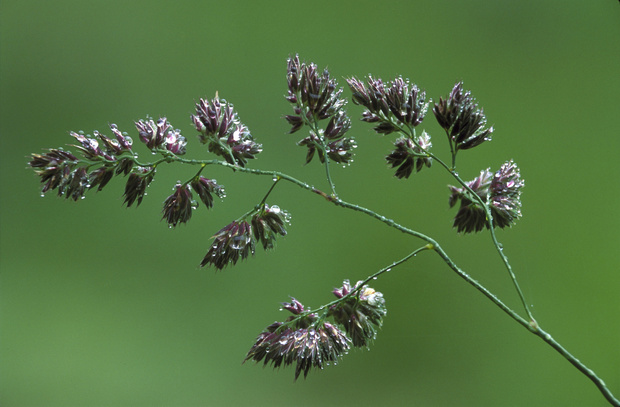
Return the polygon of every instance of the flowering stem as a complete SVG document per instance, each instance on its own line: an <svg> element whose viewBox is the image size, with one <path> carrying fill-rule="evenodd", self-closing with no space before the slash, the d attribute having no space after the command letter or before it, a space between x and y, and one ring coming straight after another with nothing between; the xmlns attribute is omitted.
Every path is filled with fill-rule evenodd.
<svg viewBox="0 0 620 407"><path fill-rule="evenodd" d="M552 336L540 328L533 318L528 322L498 298L485 287L471 277L465 272L459 268L443 249L435 240L421 233L405 227L386 217L366 208L346 202L338 198L330 197L325 194L311 188L306 184L288 176L281 177L294 183L303 188L312 190L336 205L364 213L396 229L426 241L428 244L413 252L409 256L394 264L399 264L407 260L421 250L434 249L449 267L468 283L478 290L512 318L531 332L540 337L548 344L557 351L595 384L607 400L614 406L620 406L620 403L607 388L604 383L595 373L562 347ZM390 267L383 269L366 279L365 283L369 281L374 277L388 271ZM251 170L255 174L261 174L261 170ZM512 279L517 286L516 279ZM263 174L271 174L269 171Z"/></svg>
<svg viewBox="0 0 620 407"><path fill-rule="evenodd" d="M328 154L327 143L323 137L320 137L321 132L318 125L319 121L319 118L316 112L312 112L308 106L302 103L297 105L301 112L300 116L305 124L310 127L310 133L322 141L319 143L315 142L316 147L321 150L321 154L323 155L326 174L326 178L332 192L332 196L337 197L335 186L332 180L330 172L330 162ZM295 97L297 101L302 101L303 97L300 88L296 92Z"/></svg>
<svg viewBox="0 0 620 407"><path fill-rule="evenodd" d="M550 334L546 332L537 326L534 333L558 352L581 372L593 382L609 403L614 406L619 407L620 405L620 400L616 399L612 392L607 387L603 380L598 377L592 370L588 368L580 361L557 342L553 338Z"/></svg>
<svg viewBox="0 0 620 407"><path fill-rule="evenodd" d="M407 228L370 210L338 199L333 202L337 205L365 213L370 216L380 220L390 226L405 233L421 238L429 243L423 248L435 250L448 266L467 282L478 290L512 318L531 332L538 336L558 352L594 383L608 401L615 406L620 407L620 401L615 398L603 381L597 375L563 347L549 334L542 329L533 318L528 322L513 310L505 304L485 287L471 277L456 265L439 244L433 239L425 235Z"/></svg>
<svg viewBox="0 0 620 407"><path fill-rule="evenodd" d="M492 214L489 207L477 193L470 188L468 184L459 177L458 173L450 168L440 159L431 153L429 151L429 155L447 170L455 179L458 183L470 193L471 197L479 203L483 207L489 223L489 229L493 243L508 272L530 321L535 324L536 322L530 310L524 295L517 281L516 275L514 273L507 257L504 253L502 244L498 240L495 232ZM455 155L453 155L454 160Z"/></svg>
<svg viewBox="0 0 620 407"><path fill-rule="evenodd" d="M194 176L193 176L182 184L184 186L185 186L195 180L199 179L200 175L206 166L206 165L203 164Z"/></svg>
<svg viewBox="0 0 620 407"><path fill-rule="evenodd" d="M413 251L403 258L397 261L395 261L366 278L366 279L355 285L354 289L344 296L330 302L322 305L316 309L306 310L303 314L299 314L297 317L283 323L283 326L290 325L294 325L297 320L304 318L309 314L315 314L320 315L317 322L326 317L327 315L327 311L333 306L341 302L345 302L351 297L356 295L372 280L376 280L381 275L392 270L395 267L407 261L418 254L421 251L433 249L432 245L428 244Z"/></svg>
<svg viewBox="0 0 620 407"><path fill-rule="evenodd" d="M258 175L271 176L286 180L302 188L320 195L328 201L338 206L360 212L378 220L395 229L425 241L427 244L417 249L404 258L380 270L366 279L365 283L378 276L388 271L394 266L402 263L409 259L422 250L434 250L448 266L469 284L475 288L518 323L540 338L559 353L594 383L611 405L620 407L620 403L597 375L563 347L548 333L537 324L528 311L530 322L526 320L499 299L485 287L457 266L437 241L426 235L401 225L393 220L361 206L344 201L333 195L329 195L313 187L306 183L279 171L268 171L243 167L218 160L194 160L174 156L172 161L195 165L219 165L237 171ZM440 160L437 160L450 172L461 185L468 187L463 181ZM493 240L503 259L505 258L496 239ZM484 205L490 220L492 219L486 205ZM142 166L151 166L156 163L149 163ZM276 186L274 182L269 192ZM518 290L523 302L523 297L520 290ZM514 284L518 286L513 277ZM510 268L511 276L514 276ZM474 192L472 196L477 196Z"/></svg>
<svg viewBox="0 0 620 407"><path fill-rule="evenodd" d="M268 197L273 190L276 184L280 181L281 177L276 177L276 179L271 186L259 204L258 204L252 209L247 212L241 216L235 221L239 222L243 221L246 219L250 216L264 209L264 206Z"/></svg>
<svg viewBox="0 0 620 407"><path fill-rule="evenodd" d="M389 266L385 267L373 274L368 277L362 282L362 286L373 280L377 279L381 274L391 271L392 268L397 266L405 262L411 258L416 256L419 253L425 250L430 250L434 248L431 244L427 244L415 250L403 258L397 261L392 262Z"/></svg>
<svg viewBox="0 0 620 407"><path fill-rule="evenodd" d="M381 275L392 270L395 267L405 262L419 253L425 250L429 250L433 248L431 244L427 244L413 251L403 258L397 261L392 262L390 265L383 268L373 274L369 276L359 284L355 285L358 286L348 294L329 303L323 305L317 309L310 312L318 312L329 307L338 303L345 300L354 295L364 287L368 283L372 280L375 280Z"/></svg>
<svg viewBox="0 0 620 407"><path fill-rule="evenodd" d="M326 174L326 178L332 192L332 197L337 197L337 192L336 194L335 186L332 180L330 172L330 162L327 147L326 141L323 141L319 147L322 151L324 159L324 163ZM307 124L311 127L312 130L318 137L319 133L318 122L318 118L315 117L313 121L309 121Z"/></svg>
<svg viewBox="0 0 620 407"><path fill-rule="evenodd" d="M325 161L326 177L332 192L332 197L337 197L336 191L335 190L335 186L331 178L330 171L330 163L329 158L327 152L325 148L323 148L324 150Z"/></svg>
<svg viewBox="0 0 620 407"><path fill-rule="evenodd" d="M449 142L451 153L452 160L452 164L451 168L449 168L442 162L441 161L442 164L449 172L454 173L456 170L456 152L454 144L449 137Z"/></svg>
<svg viewBox="0 0 620 407"><path fill-rule="evenodd" d="M493 217L489 207L477 193L471 189L467 183L461 179L456 171L456 156L457 150L455 145L448 136L449 143L451 151L452 163L452 167L450 167L442 160L434 154L426 149L417 142L415 138L415 128L407 124L404 127L394 119L390 122L398 131L411 139L422 152L436 161L449 172L462 187L469 192L471 198L483 207L489 223L489 228L493 243L504 265L507 270L519 297L531 323L537 324L532 314L518 282L507 257L503 251L503 247L497 239L494 228Z"/></svg>
<svg viewBox="0 0 620 407"><path fill-rule="evenodd" d="M272 171L273 172L249 169L218 160L199 160L187 159L174 155L170 155L153 163L139 163L136 159L132 157L137 164L143 166L155 166L162 162L169 162L178 161L186 164L201 165L201 171L207 165L212 164L226 166L235 170L239 170L245 172L249 172L261 175L268 174L277 178L276 182L273 184L262 202L263 204L267 197L280 179L285 179L298 185L306 189L312 190L335 204L364 212L389 225L404 232L427 241L429 243L434 243L424 239L427 237L420 233L409 229L403 230L398 228L395 222L368 210L362 210L355 205L346 203L338 198L330 175L329 166L329 160L325 150L324 146L320 146L324 150L326 174L328 182L332 191L332 195L330 196L309 186L309 185L280 172ZM477 201L484 209L489 222L489 229L494 245L508 272L515 288L529 319L531 324L536 325L536 322L530 310L526 300L506 255L504 254L502 245L498 241L494 230L492 213L481 197L477 194L461 179L456 171L451 168L442 160L432 153L419 146L423 151L436 161L450 173L460 185L468 191L473 199ZM406 130L400 126L400 131L414 138L414 129L410 128ZM317 128L313 127L313 131L318 132ZM455 154L452 154L454 164Z"/></svg>
<svg viewBox="0 0 620 407"><path fill-rule="evenodd" d="M282 178L276 175L275 180L268 191L265 195L262 200L258 206L259 208L263 208L264 204L265 204L268 197L275 187L276 185Z"/></svg>

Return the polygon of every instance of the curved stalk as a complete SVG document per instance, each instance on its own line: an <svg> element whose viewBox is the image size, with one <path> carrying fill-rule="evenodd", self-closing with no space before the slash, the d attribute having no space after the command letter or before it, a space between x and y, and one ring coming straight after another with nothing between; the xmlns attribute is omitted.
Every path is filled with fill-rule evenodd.
<svg viewBox="0 0 620 407"><path fill-rule="evenodd" d="M295 320L302 318L309 314L318 314L341 302L345 301L349 298L355 295L369 282L376 279L381 275L390 271L397 266L404 263L422 251L432 249L432 245L425 245L415 250L400 260L392 262L390 265L383 268L363 280L360 284L356 284L357 287L347 294L342 297L322 305L315 309L308 310L289 321L285 321L282 325L294 324Z"/></svg>
<svg viewBox="0 0 620 407"><path fill-rule="evenodd" d="M495 233L493 217L490 209L480 196L471 189L464 180L461 179L455 169L456 150L450 141L450 145L452 160L452 166L450 167L442 160L434 154L418 144L415 138L415 129L407 124L404 128L398 121L390 117L386 117L385 120L388 120L393 126L397 128L399 132L405 135L413 141L419 149L441 165L463 188L469 192L472 198L484 209L489 225L490 234L494 245L504 265L507 270L523 306L532 324L536 324L535 320L507 257L503 251L503 247L497 238Z"/></svg>
<svg viewBox="0 0 620 407"><path fill-rule="evenodd" d="M400 262L405 261L418 251L430 249L434 250L454 272L486 297L515 321L537 336L554 349L594 383L605 398L613 406L620 407L620 402L606 386L603 380L598 377L594 372L568 351L549 334L540 327L532 317L529 322L508 306L481 284L456 265L436 240L422 233L408 228L370 209L344 201L336 196L328 194L311 186L306 183L279 171L268 171L237 166L224 161L214 160L200 160L186 159L174 156L172 160L166 160L166 162L175 161L193 165L219 165L237 171L258 175L275 177L286 180L304 189L315 193L337 206L356 211L376 219L390 227L425 241L428 244L413 252ZM385 273L391 267L385 267L364 281L370 281L374 276ZM450 171L462 186L464 183L458 176ZM154 164L143 164L147 166Z"/></svg>
<svg viewBox="0 0 620 407"><path fill-rule="evenodd" d="M455 179L460 185L464 187L477 202L484 208L489 224L489 230L494 245L504 265L508 272L522 304L531 322L536 323L522 291L506 255L503 253L503 246L499 242L496 236L493 220L493 216L487 204L483 201L481 197L477 194L468 186L466 182L462 180L456 172L448 167L443 161L431 153L428 153L431 157L442 165Z"/></svg>

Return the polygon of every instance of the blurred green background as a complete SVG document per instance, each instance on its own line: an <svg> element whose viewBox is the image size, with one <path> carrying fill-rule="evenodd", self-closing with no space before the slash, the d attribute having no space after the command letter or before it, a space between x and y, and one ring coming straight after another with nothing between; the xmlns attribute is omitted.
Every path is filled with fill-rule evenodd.
<svg viewBox="0 0 620 407"><path fill-rule="evenodd" d="M1 302L0 405L7 406L606 406L596 387L547 345L526 331L448 269L436 256L426 253L373 283L385 295L389 313L371 351L353 351L339 363L293 383L293 369L274 370L240 362L256 337L269 323L285 317L278 304L294 296L310 307L332 300L331 290L347 278L356 282L409 252L421 243L365 216L334 207L292 185L279 185L268 201L292 212L292 225L276 249L219 273L197 268L210 243L208 237L259 201L272 180L210 167L207 174L226 186L228 197L211 211L199 210L188 225L171 230L160 219L161 204L176 180L189 178L195 168L163 165L140 208L122 208L123 180L115 179L101 192L75 204L50 195L41 199L38 180L26 164L30 153L71 143L68 131L108 131L110 121L137 138L132 122L148 115L165 116L189 138L188 157L206 157L188 119L198 98L219 95L231 101L265 151L250 166L283 171L324 189L323 169L316 162L304 167L305 150L294 145L302 134L287 135L286 58L294 53L325 68L344 85L344 77L371 73L388 80L399 74L411 79L436 100L461 79L477 98L496 130L493 141L459 155L459 173L466 179L514 158L525 180L523 217L514 228L498 233L540 325L603 378L616 395L620 395L620 287L619 224L620 4L616 1L285 1L2 1L0 6ZM380 138L358 120L362 109L348 105L359 147L352 167L332 171L340 196L435 237L464 269L518 310L519 302L486 233L460 237L450 228L453 214L447 203L449 177L437 166L404 180L396 180L382 159L391 147L391 137ZM430 114L424 127L434 136L434 151L447 157L445 138Z"/></svg>

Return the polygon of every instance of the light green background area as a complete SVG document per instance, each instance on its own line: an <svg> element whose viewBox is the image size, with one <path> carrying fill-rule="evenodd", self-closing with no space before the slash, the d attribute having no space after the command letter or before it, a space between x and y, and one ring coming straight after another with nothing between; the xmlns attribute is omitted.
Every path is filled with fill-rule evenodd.
<svg viewBox="0 0 620 407"><path fill-rule="evenodd" d="M189 138L188 157L208 158L188 120L196 100L216 94L231 101L264 150L251 167L280 170L324 189L324 171L316 162L303 166L305 151L294 144L302 134L287 135L288 127L282 116L292 111L286 100L286 57L295 53L330 70L343 86L345 77L370 73L388 80L399 74L417 83L435 100L447 94L458 79L473 91L496 130L493 141L459 155L459 171L465 180L514 158L525 177L523 217L514 228L498 233L539 324L603 378L616 395L620 395L619 151L620 75L620 4L616 1L312 1L232 2L22 1L0 3L0 290L0 406L603 406L607 404L592 383L543 342L522 328L428 252L372 283L385 296L389 315L370 351L352 351L342 362L293 383L293 369L274 370L240 362L262 328L287 316L277 308L292 295L310 307L332 300L331 290L345 279L360 280L419 246L420 242L361 214L340 209L290 184L279 185L268 200L293 214L288 236L278 240L278 248L218 273L197 268L212 234L260 201L272 179L210 167L207 174L226 186L228 197L211 211L200 209L188 224L170 230L161 219L161 205L177 179L187 180L196 169L163 165L140 208L122 208L123 179L114 179L104 190L76 203L49 196L41 199L38 180L26 166L29 153L70 144L69 130L100 131L110 135L107 125L111 121L138 140L132 122L148 115L165 116ZM401 181L383 163L392 137L377 137L360 118L361 108L348 105L358 146L354 164L345 169L335 166L333 176L341 198L365 206L436 238L463 268L517 310L520 304L487 234L460 237L450 228L453 212L447 204L449 177L437 166ZM434 151L447 158L445 137L430 114L423 126L433 137ZM135 147L145 160L151 157L145 148Z"/></svg>

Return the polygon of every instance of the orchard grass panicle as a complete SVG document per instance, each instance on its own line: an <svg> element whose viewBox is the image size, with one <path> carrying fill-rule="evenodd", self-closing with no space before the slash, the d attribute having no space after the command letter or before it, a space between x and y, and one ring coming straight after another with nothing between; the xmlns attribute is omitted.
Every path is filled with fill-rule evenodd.
<svg viewBox="0 0 620 407"><path fill-rule="evenodd" d="M425 92L419 89L417 85L399 77L385 84L381 78L375 78L370 74L364 82L354 77L347 80L353 94L352 99L354 103L365 107L361 120L366 122L375 124L374 131L381 135L397 133L401 136L392 143L396 148L384 158L392 168L398 167L395 174L396 178L409 178L414 168L418 173L424 166L430 167L432 163L432 157L429 151L432 146L430 135L424 130L421 135L417 137L415 128L422 123L428 110L428 105Z"/></svg>
<svg viewBox="0 0 620 407"><path fill-rule="evenodd" d="M209 179L202 176L198 176L191 180L191 186L197 194L201 200L207 208L211 208L213 205L213 194L217 195L218 197L223 198L226 196L225 191L223 186L219 185L215 179Z"/></svg>
<svg viewBox="0 0 620 407"><path fill-rule="evenodd" d="M134 122L139 133L139 139L152 151L160 147L164 142L166 135L166 133L171 127L166 118L160 118L156 123L151 119Z"/></svg>
<svg viewBox="0 0 620 407"><path fill-rule="evenodd" d="M251 224L246 221L234 221L223 228L215 234L213 243L201 263L201 267L211 265L220 270L229 265L235 265L239 259L245 259L250 255L254 255L256 242L255 238L253 237Z"/></svg>
<svg viewBox="0 0 620 407"><path fill-rule="evenodd" d="M124 202L127 207L131 207L135 201L137 207L139 206L146 194L146 190L155 176L155 167L142 167L140 166L135 168L133 172L129 176L125 188L125 192L124 194L125 198Z"/></svg>
<svg viewBox="0 0 620 407"><path fill-rule="evenodd" d="M253 360L257 363L263 361L264 365L272 364L274 368L295 364L295 381L303 371L305 378L312 367L322 369L325 365L337 364L339 359L350 350L350 340L338 327L328 322L320 320L316 314L307 312L299 301L293 298L291 303L283 303L283 308L294 314L284 322L275 322L267 327L265 331L260 334L243 361Z"/></svg>
<svg viewBox="0 0 620 407"><path fill-rule="evenodd" d="M413 84L401 77L394 79L386 85L381 78L373 78L370 74L365 83L355 77L347 80L350 88L353 93L352 98L354 103L365 107L362 120L369 123L378 123L374 130L380 134L388 134L400 131L404 126L413 128L421 124L428 110L428 104L426 100L426 93Z"/></svg>
<svg viewBox="0 0 620 407"><path fill-rule="evenodd" d="M100 191L105 187L115 174L113 168L109 167L100 167L89 174L89 182L90 188L95 188L93 187L98 186L97 190Z"/></svg>
<svg viewBox="0 0 620 407"><path fill-rule="evenodd" d="M468 233L481 231L484 227L489 228L490 226L484 206L488 205L493 216L493 226L503 228L513 225L515 221L521 217L521 205L520 196L524 182L520 177L519 169L513 161L508 161L493 175L489 169L482 171L478 177L467 183L467 188L463 187L449 186L451 193L449 203L452 208L459 200L461 204L454 221L454 226L458 232ZM477 195L477 199L469 192L472 191Z"/></svg>
<svg viewBox="0 0 620 407"><path fill-rule="evenodd" d="M395 150L386 156L386 161L393 168L398 167L395 174L396 178L408 178L412 173L415 167L417 173L425 166L431 168L432 158L424 151L428 151L432 145L429 135L424 131L415 143L411 138L405 137L400 137L394 142Z"/></svg>
<svg viewBox="0 0 620 407"><path fill-rule="evenodd" d="M521 202L520 198L524 182L521 178L519 169L514 162L511 160L502 165L501 167L494 175L490 185L490 206L495 224L501 228L512 225L515 221L521 217Z"/></svg>
<svg viewBox="0 0 620 407"><path fill-rule="evenodd" d="M482 108L479 108L477 103L469 91L463 89L463 82L456 83L448 97L446 99L440 98L438 103L434 103L433 112L439 124L445 131L448 136L450 146L453 156L453 167L456 154L459 150L465 150L473 148L485 142L491 140L491 136L494 130L493 127L486 128L487 120Z"/></svg>
<svg viewBox="0 0 620 407"><path fill-rule="evenodd" d="M353 346L358 347L368 347L370 342L376 338L377 328L381 327L383 323L383 318L387 313L383 294L363 284L363 281L358 281L354 287L350 285L349 280L345 280L340 288L334 290L333 292L336 297L342 300L331 306L328 315L333 316L335 322L343 326L345 331L351 338ZM355 291L357 291L357 295L349 295Z"/></svg>
<svg viewBox="0 0 620 407"><path fill-rule="evenodd" d="M191 186L182 184L179 181L174 188L175 192L164 201L164 207L162 211L163 215L162 219L166 219L169 226L174 227L179 223L185 223L190 220L194 207Z"/></svg>
<svg viewBox="0 0 620 407"><path fill-rule="evenodd" d="M277 235L285 236L287 233L286 226L290 221L290 214L276 206L269 207L266 203L261 210L253 216L251 221L253 228L255 238L261 242L265 250L272 249L275 247L275 240Z"/></svg>
<svg viewBox="0 0 620 407"><path fill-rule="evenodd" d="M32 154L32 158L29 164L40 178L43 186L41 191L42 195L51 190L58 189L58 195L68 197L65 193L65 186L69 181L69 175L78 162L77 157L70 153L61 149L50 149L49 152L42 154Z"/></svg>
<svg viewBox="0 0 620 407"><path fill-rule="evenodd" d="M291 126L290 133L295 133L305 125L309 126L309 132L308 136L299 141L298 145L307 147L306 163L309 163L317 152L320 163L326 163L326 158L338 163L348 164L352 162L353 150L357 146L353 138L346 135L351 126L351 122L344 108L347 102L341 97L343 89L338 87L336 80L330 77L329 71L325 69L321 75L316 65L312 63L308 64L301 62L298 55L293 58L289 58L287 75L288 81L288 94L286 98L293 106L294 114L284 116ZM320 121L329 120L324 129L319 126Z"/></svg>
<svg viewBox="0 0 620 407"><path fill-rule="evenodd" d="M361 107L361 121L370 124L376 133L393 137L390 149L376 154L408 188L415 188L415 182L406 180L416 173L418 178L431 171L441 171L450 181L448 206L459 206L452 224L457 233L487 232L524 308L517 312L457 265L439 243L430 236L400 224L389 217L340 198L332 178L332 167L350 166L357 143L349 133L352 127L343 90L327 69L319 70L315 63L304 62L296 55L288 58L286 66L287 99L294 112L283 117L290 127L289 133L306 132L296 144L305 147L305 156L299 156L300 163L310 163L315 156L324 167L325 177L323 189L279 171L248 168L263 149L240 119L232 104L217 94L211 99L198 99L190 121L207 158L189 159L184 156L190 145L179 129L173 128L166 117L141 119L135 122L138 138L147 150L147 160L141 159L131 137L113 124L109 125L111 137L99 132L69 132L74 144L67 149L55 148L31 155L29 165L40 179L42 196L53 190L63 198L79 202L91 190L102 191L116 177L124 178L123 204L138 207L147 195L147 190L162 167L174 164L195 170L172 185L173 193L163 200L162 218L170 228L190 221L201 202L206 209L213 208L214 196L225 198L224 188L209 173L216 166L230 169L234 176L255 175L265 190L263 197L251 197L245 212L213 233L200 267L222 270L254 255L258 244L267 251L275 248L276 240L288 236L291 214L277 205L267 203L284 182L338 207L359 213L413 239L421 240L422 244L397 261L386 259L386 266L378 270L349 269L350 274L364 273L369 276L353 285L347 279L333 291L335 300L314 308L307 308L294 298L282 305L291 315L266 327L256 339L244 359L275 367L294 366L294 378L339 362L351 348L368 348L376 339L387 313L384 295L367 285L406 263L414 273L414 257L424 252L435 253L449 269L487 298L510 318L558 352L592 382L611 405L620 404L600 377L569 352L538 324L519 285L503 246L498 240L495 230L511 227L521 218L523 179L515 161L507 160L496 172L484 168L472 181L464 181L457 171L456 153L481 146L490 141L495 128L487 126L487 118L470 91L457 81L448 95L433 103L418 85L399 76L389 82L369 74L364 80L353 77L346 79L353 103ZM446 158L432 152L431 133L422 128L431 102L433 115L446 134L450 153ZM288 136L269 135L263 139L269 144L285 142ZM467 153L459 153L461 159L467 158ZM345 226L334 225L336 231ZM311 244L306 250L313 253Z"/></svg>
<svg viewBox="0 0 620 407"><path fill-rule="evenodd" d="M207 150L223 158L226 162L244 167L249 159L254 159L262 150L262 145L255 142L248 129L240 120L232 105L224 99L220 99L217 95L210 101L202 99L196 104L196 114L191 117L199 134L199 139L202 143L207 145Z"/></svg>

